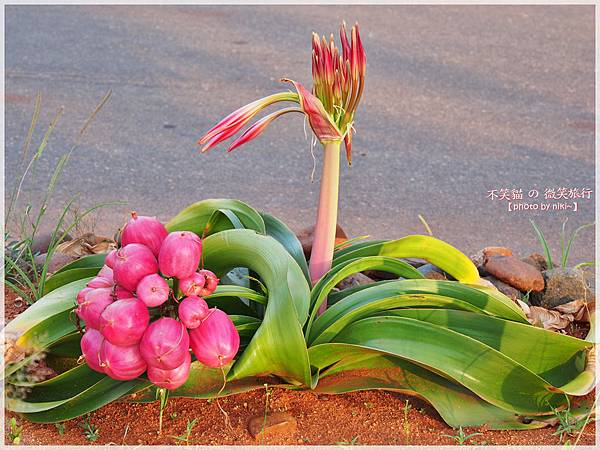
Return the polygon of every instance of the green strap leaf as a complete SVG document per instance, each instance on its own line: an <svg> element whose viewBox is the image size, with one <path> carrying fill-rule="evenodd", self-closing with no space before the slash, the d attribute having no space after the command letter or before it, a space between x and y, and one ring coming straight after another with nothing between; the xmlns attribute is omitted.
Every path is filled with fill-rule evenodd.
<svg viewBox="0 0 600 450"><path fill-rule="evenodd" d="M257 273L268 290L268 300L263 321L245 351L241 355L228 376L232 380L263 374L275 374L299 384L310 385L310 373L306 345L302 332L302 326L308 317L309 295L309 286L299 266L284 248L272 237L260 235L250 230L228 230L207 237L203 244L203 250L205 266L219 275L226 273L236 267L246 267Z"/></svg>
<svg viewBox="0 0 600 450"><path fill-rule="evenodd" d="M438 412L447 424L456 428L460 426L486 426L491 429L529 429L547 426L544 422L534 421L526 423L513 412L499 408L483 400L464 387L407 360L387 356L381 353L347 344L331 343L319 345L309 348L309 355L312 365L320 370L325 369L320 375L318 385L313 389L320 393L338 394L360 390L381 389L396 391L425 398Z"/></svg>
<svg viewBox="0 0 600 450"><path fill-rule="evenodd" d="M54 276L62 272L65 272L73 269L86 268L96 268L100 270L104 264L106 256L106 254L95 254L93 255L88 255L78 259L62 267L54 273Z"/></svg>
<svg viewBox="0 0 600 450"><path fill-rule="evenodd" d="M208 199L193 204L185 208L166 224L166 228L170 231L184 230L191 231L201 236L203 235L205 228L215 211L219 211L228 210L234 213L241 223L248 229L254 230L262 234L266 233L264 221L257 211L245 203L238 200L224 199Z"/></svg>
<svg viewBox="0 0 600 450"><path fill-rule="evenodd" d="M435 309L407 309L391 311L386 314L420 320L447 328L482 342L509 357L540 376L554 386L559 387L572 381L580 374L585 363L587 350L592 348L591 344L585 341L529 325L508 321L502 319L464 311ZM576 392L566 392L571 395Z"/></svg>
<svg viewBox="0 0 600 450"><path fill-rule="evenodd" d="M438 267L449 274L457 280L464 283L478 283L480 278L477 269L468 257L447 243L430 236L413 235L392 241L378 242L368 245L362 245L356 244L356 249L352 247L339 252L334 261L335 265L355 258L369 256L386 256L394 258L418 258L423 259Z"/></svg>
<svg viewBox="0 0 600 450"><path fill-rule="evenodd" d="M375 317L361 320L350 325L335 337L335 341L380 351L396 357L403 358L436 371L461 384L491 404L521 414L548 414L552 412L552 408L564 402L565 396L557 394L558 390L540 377L500 352L474 339L435 325L413 319L396 317Z"/></svg>
<svg viewBox="0 0 600 450"><path fill-rule="evenodd" d="M310 333L312 324L316 317L319 308L334 287L341 281L350 275L366 270L381 270L392 273L400 277L415 279L423 279L423 275L407 263L396 259L380 256L372 256L360 258L352 259L337 264L316 283L311 292L311 314L306 329L306 336Z"/></svg>
<svg viewBox="0 0 600 450"><path fill-rule="evenodd" d="M58 272L52 276L45 282L43 295L46 295L54 290L71 282L86 278L95 277L101 269L97 267L92 267L88 268L77 268L64 271Z"/></svg>
<svg viewBox="0 0 600 450"><path fill-rule="evenodd" d="M262 212L260 214L264 221L267 235L271 236L277 240L288 252L294 259L302 270L308 282L310 283L310 278L308 266L301 244L296 235L280 220L266 213Z"/></svg>

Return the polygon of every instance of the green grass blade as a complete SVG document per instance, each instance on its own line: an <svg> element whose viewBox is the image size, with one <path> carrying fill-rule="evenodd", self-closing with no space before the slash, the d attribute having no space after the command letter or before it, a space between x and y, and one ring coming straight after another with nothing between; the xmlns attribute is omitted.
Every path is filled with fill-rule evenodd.
<svg viewBox="0 0 600 450"><path fill-rule="evenodd" d="M562 267L566 267L573 242L574 242L580 232L587 228L595 225L595 223L589 223L581 226L576 229L571 236L569 240L566 248L562 254L562 262L561 260Z"/></svg>
<svg viewBox="0 0 600 450"><path fill-rule="evenodd" d="M541 245L542 246L547 263L548 269L553 269L554 267L552 256L550 249L543 233L541 229L536 225L534 221L530 219L530 222Z"/></svg>

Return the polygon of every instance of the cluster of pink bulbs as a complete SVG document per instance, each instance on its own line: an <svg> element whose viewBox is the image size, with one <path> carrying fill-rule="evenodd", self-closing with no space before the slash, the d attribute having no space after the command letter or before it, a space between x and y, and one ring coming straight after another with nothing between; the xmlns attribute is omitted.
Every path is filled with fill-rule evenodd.
<svg viewBox="0 0 600 450"><path fill-rule="evenodd" d="M81 350L89 367L116 380L131 380L147 372L148 379L159 388L175 389L185 383L189 375L191 360L190 347L199 362L211 368L221 367L232 361L239 348L239 335L233 323L226 313L216 308L210 309L202 297L213 293L219 281L215 274L208 270L198 270L201 258L202 241L196 234L186 231L168 232L162 223L155 218L142 216L132 213L132 217L121 232L121 248L108 254L102 269L78 294L76 314L85 324L85 332L81 340Z"/></svg>

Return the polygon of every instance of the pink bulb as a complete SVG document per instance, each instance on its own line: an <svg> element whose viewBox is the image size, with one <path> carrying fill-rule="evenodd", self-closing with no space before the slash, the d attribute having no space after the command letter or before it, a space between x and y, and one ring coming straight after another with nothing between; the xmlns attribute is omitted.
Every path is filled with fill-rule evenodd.
<svg viewBox="0 0 600 450"><path fill-rule="evenodd" d="M108 280L112 283L114 281L113 272L112 268L105 264L99 272L97 276L100 277L104 278Z"/></svg>
<svg viewBox="0 0 600 450"><path fill-rule="evenodd" d="M198 327L207 316L209 313L209 308L205 300L196 296L189 296L181 301L178 308L178 315L182 323L189 329L194 329Z"/></svg>
<svg viewBox="0 0 600 450"><path fill-rule="evenodd" d="M149 380L158 387L173 390L183 385L188 380L191 362L191 356L188 350L182 364L174 369L166 370L152 366L148 366L147 375Z"/></svg>
<svg viewBox="0 0 600 450"><path fill-rule="evenodd" d="M168 300L170 290L169 286L163 277L158 274L151 274L144 277L137 285L136 290L137 297L149 307L156 307Z"/></svg>
<svg viewBox="0 0 600 450"><path fill-rule="evenodd" d="M199 327L190 331L190 341L192 349L196 357L200 362L208 367L215 368L224 366L233 360L239 348L240 340L239 335L233 323L226 313L215 308L211 310L209 314L202 322Z"/></svg>
<svg viewBox="0 0 600 450"><path fill-rule="evenodd" d="M198 272L205 277L206 283L201 291L200 296L206 296L214 293L219 282L219 280L213 272L209 270L203 269Z"/></svg>
<svg viewBox="0 0 600 450"><path fill-rule="evenodd" d="M124 288L120 286L115 286L114 291L114 296L117 300L133 298L134 296L131 292Z"/></svg>
<svg viewBox="0 0 600 450"><path fill-rule="evenodd" d="M135 298L116 300L102 312L100 319L100 331L108 341L115 345L124 346L128 346L136 344L140 341L149 323L150 317L147 307L143 302Z"/></svg>
<svg viewBox="0 0 600 450"><path fill-rule="evenodd" d="M174 369L182 364L185 359L185 355L189 353L189 336L183 324L177 320L167 317L163 317L152 323L148 327L141 340L139 345L141 353L148 365L163 369Z"/></svg>
<svg viewBox="0 0 600 450"><path fill-rule="evenodd" d="M77 295L76 300L78 305L82 303L83 303L86 294L95 289L88 287L84 287Z"/></svg>
<svg viewBox="0 0 600 450"><path fill-rule="evenodd" d="M131 217L122 232L121 239L122 246L125 246L131 243L138 243L147 246L152 252L154 256L158 256L162 244L168 233L164 225L154 217L142 216L138 216L136 212L132 212Z"/></svg>
<svg viewBox="0 0 600 450"><path fill-rule="evenodd" d="M201 296L204 287L206 282L205 276L198 272L194 272L191 276L186 278L180 279L179 288L185 296Z"/></svg>
<svg viewBox="0 0 600 450"><path fill-rule="evenodd" d="M106 374L113 379L125 381L134 379L143 374L146 370L147 366L139 351L138 345L126 346L120 346L114 345L105 339L101 345L100 354L101 366Z"/></svg>
<svg viewBox="0 0 600 450"><path fill-rule="evenodd" d="M117 250L111 250L107 255L105 258L105 265L112 269L114 268L114 264L116 260L116 256Z"/></svg>
<svg viewBox="0 0 600 450"><path fill-rule="evenodd" d="M105 278L97 276L88 282L86 286L87 287L95 289L98 288L109 288L113 286L113 282Z"/></svg>
<svg viewBox="0 0 600 450"><path fill-rule="evenodd" d="M199 237L194 233L187 231L177 231L169 234L163 242L158 258L160 270L162 274L168 277L176 277L181 279L190 277L197 269L200 262L202 245Z"/></svg>
<svg viewBox="0 0 600 450"><path fill-rule="evenodd" d="M87 329L92 328L99 329L100 325L100 316L107 306L113 303L112 293L110 288L101 288L97 289L93 289L85 294L85 297L76 310L77 315L84 321Z"/></svg>
<svg viewBox="0 0 600 450"><path fill-rule="evenodd" d="M94 329L90 328L84 334L80 342L82 353L88 366L93 370L104 374L104 369L100 366L101 362L99 352L104 339L104 338L100 332Z"/></svg>
<svg viewBox="0 0 600 450"><path fill-rule="evenodd" d="M140 280L147 275L158 272L158 264L151 250L147 247L141 244L133 243L121 248L118 252L114 266L114 278L116 283L130 291L134 291Z"/></svg>

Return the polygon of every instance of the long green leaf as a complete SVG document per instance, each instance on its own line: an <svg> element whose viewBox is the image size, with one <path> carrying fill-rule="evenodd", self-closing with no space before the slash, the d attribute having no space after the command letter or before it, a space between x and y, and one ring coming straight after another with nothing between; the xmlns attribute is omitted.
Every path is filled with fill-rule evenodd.
<svg viewBox="0 0 600 450"><path fill-rule="evenodd" d="M71 282L85 278L88 278L96 276L100 269L96 267L89 268L77 268L64 271L55 274L46 281L43 294L46 295L54 290Z"/></svg>
<svg viewBox="0 0 600 450"><path fill-rule="evenodd" d="M592 348L591 344L585 341L532 326L465 311L434 309L405 309L386 313L428 322L460 333L482 342L506 355L546 380L554 386L559 387L575 379L585 364L586 350ZM574 392L566 392L570 394L582 394Z"/></svg>
<svg viewBox="0 0 600 450"><path fill-rule="evenodd" d="M397 391L422 397L432 404L447 424L453 427L466 426L486 426L491 429L528 429L546 426L544 422L533 421L525 424L515 413L497 407L486 402L462 386L407 360L396 358L356 346L336 343L319 345L309 348L309 355L312 365L320 370L324 369L314 390L323 393L337 394L360 390L381 389Z"/></svg>
<svg viewBox="0 0 600 450"><path fill-rule="evenodd" d="M423 259L438 267L449 274L457 280L464 283L478 283L480 278L477 269L468 257L447 243L431 236L411 235L398 240L376 243L369 245L357 245L355 250L346 249L338 254L334 261L335 265L355 258L369 256L386 256L394 258L418 258Z"/></svg>
<svg viewBox="0 0 600 450"><path fill-rule="evenodd" d="M264 221L266 229L266 234L276 239L290 254L298 264L302 270L308 282L310 283L310 277L307 262L300 242L295 234L280 220L266 213L262 212L260 214Z"/></svg>
<svg viewBox="0 0 600 450"><path fill-rule="evenodd" d="M202 236L206 226L215 211L224 210L231 210L246 228L265 234L265 225L263 220L258 212L248 205L238 200L222 199L208 199L193 204L184 209L165 225L169 231L185 230L194 232L200 236Z"/></svg>
<svg viewBox="0 0 600 450"><path fill-rule="evenodd" d="M392 317L376 317L361 320L350 325L335 337L335 341L380 351L432 369L461 384L491 404L521 414L550 414L553 408L563 403L565 397L556 393L560 391L523 366L494 349L474 339L439 326L408 318Z"/></svg>
<svg viewBox="0 0 600 450"><path fill-rule="evenodd" d="M396 259L379 256L367 257L352 259L338 263L316 283L311 292L311 311L305 334L309 334L319 308L334 287L341 281L350 275L366 270L381 270L392 273L400 277L419 279L423 278L422 274L407 263Z"/></svg>
<svg viewBox="0 0 600 450"><path fill-rule="evenodd" d="M241 355L229 374L231 380L254 376L260 374L274 374L301 384L310 385L310 374L307 351L301 328L308 316L309 296L309 286L300 268L290 255L274 238L260 235L250 230L228 230L207 237L204 241L203 250L205 266L219 275L223 274L236 267L246 267L257 273L268 290L268 300L263 322L245 351Z"/></svg>
<svg viewBox="0 0 600 450"><path fill-rule="evenodd" d="M78 259L62 267L54 273L54 276L62 272L74 269L85 268L96 268L100 270L104 264L104 262L107 254L101 253L100 254L88 255Z"/></svg>

